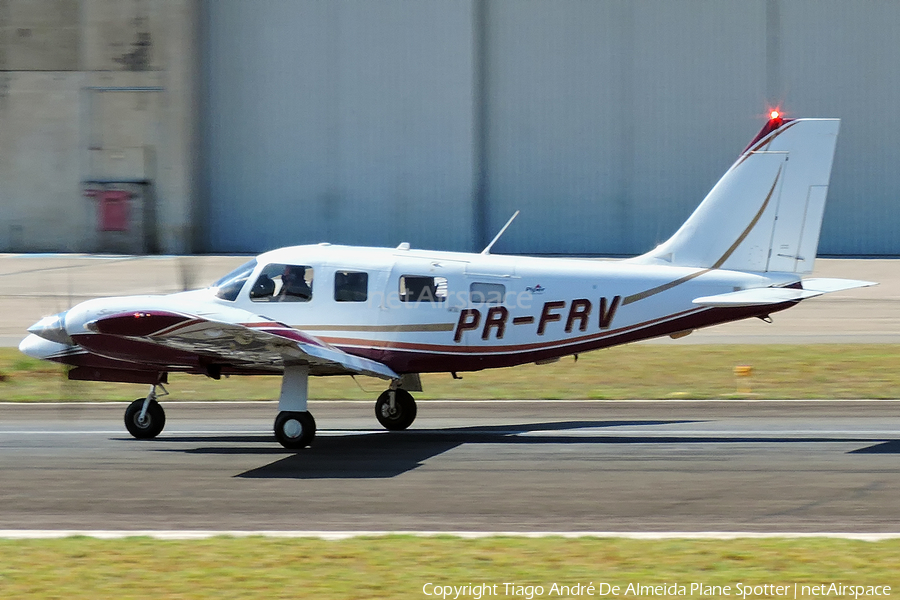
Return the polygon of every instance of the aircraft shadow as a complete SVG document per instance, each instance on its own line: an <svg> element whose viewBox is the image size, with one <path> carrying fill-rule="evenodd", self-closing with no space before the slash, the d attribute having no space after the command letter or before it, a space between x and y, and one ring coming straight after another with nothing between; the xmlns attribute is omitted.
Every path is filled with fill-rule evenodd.
<svg viewBox="0 0 900 600"><path fill-rule="evenodd" d="M660 425L694 422L686 420L644 421L615 421L568 421L547 423L468 427L394 432L382 431L348 432L335 435L319 435L312 447L299 451L272 463L237 475L246 478L290 478L305 479L328 478L390 478L415 469L428 459L467 443L514 443L517 435L537 431L559 431L589 428L603 428L623 426ZM207 446L184 449L160 448L159 451L195 454L242 455L283 455L287 450L278 446L273 435L259 435L181 436L162 436L158 441L196 444L209 443L277 444L264 447L230 446L211 447ZM590 436L583 442L581 437L561 436L539 436L535 441L544 443L590 443Z"/></svg>
<svg viewBox="0 0 900 600"><path fill-rule="evenodd" d="M543 445L602 444L703 444L880 442L872 447L855 450L850 453L900 453L900 442L870 439L827 437L695 436L618 435L612 433L571 435L571 431L581 429L599 429L623 426L667 425L700 422L695 420L661 420L657 421L575 421L417 430L398 432L352 432L318 436L313 447L296 452L266 465L235 475L240 478L309 479L350 478L369 479L391 478L416 469L429 459L465 444ZM217 447L203 446L183 449L166 448L159 451L198 454L247 455L283 455L286 451L279 447ZM270 435L241 435L237 436L168 436L159 440L192 444L213 442L244 443L273 443L275 438Z"/></svg>
<svg viewBox="0 0 900 600"><path fill-rule="evenodd" d="M900 440L890 440L888 441L884 441L875 445L851 451L850 454L900 454Z"/></svg>
<svg viewBox="0 0 900 600"><path fill-rule="evenodd" d="M401 432L385 432L319 437L313 447L265 466L242 473L237 477L250 478L392 478L417 468L427 460L465 444L476 443L486 444L533 443L590 443L571 436L530 436L524 439L519 435L537 431L566 431L589 428L687 423L692 421L575 421L489 426L477 426L427 430L409 430Z"/></svg>

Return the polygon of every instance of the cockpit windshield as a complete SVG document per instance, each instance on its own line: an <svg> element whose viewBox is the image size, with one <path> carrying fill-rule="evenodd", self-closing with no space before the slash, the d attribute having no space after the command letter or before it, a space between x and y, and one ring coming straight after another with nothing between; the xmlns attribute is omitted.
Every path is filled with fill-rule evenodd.
<svg viewBox="0 0 900 600"><path fill-rule="evenodd" d="M217 287L216 296L225 300L234 301L257 265L256 258L232 271L212 284L213 289Z"/></svg>

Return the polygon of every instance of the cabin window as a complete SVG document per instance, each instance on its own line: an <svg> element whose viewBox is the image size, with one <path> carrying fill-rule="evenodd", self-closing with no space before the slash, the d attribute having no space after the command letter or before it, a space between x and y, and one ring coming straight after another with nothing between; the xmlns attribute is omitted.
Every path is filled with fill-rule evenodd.
<svg viewBox="0 0 900 600"><path fill-rule="evenodd" d="M309 302L312 297L314 270L311 266L274 263L265 267L251 288L249 294L251 300L255 302Z"/></svg>
<svg viewBox="0 0 900 600"><path fill-rule="evenodd" d="M334 288L334 300L340 302L365 302L367 299L368 287L368 273L364 272L338 271L335 273Z"/></svg>
<svg viewBox="0 0 900 600"><path fill-rule="evenodd" d="M216 288L216 297L230 301L234 301L257 265L256 259L254 259L242 265L221 278L212 284L212 288Z"/></svg>
<svg viewBox="0 0 900 600"><path fill-rule="evenodd" d="M505 297L505 286L501 284L474 282L470 284L470 300L472 304L503 304Z"/></svg>
<svg viewBox="0 0 900 600"><path fill-rule="evenodd" d="M443 277L419 276L405 275L400 277L399 284L400 301L405 302L442 302L446 300L448 292L447 279Z"/></svg>

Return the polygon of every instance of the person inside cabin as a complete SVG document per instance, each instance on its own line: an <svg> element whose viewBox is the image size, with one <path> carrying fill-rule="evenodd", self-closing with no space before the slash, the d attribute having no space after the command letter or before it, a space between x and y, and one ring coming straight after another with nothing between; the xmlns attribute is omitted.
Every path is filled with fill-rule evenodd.
<svg viewBox="0 0 900 600"><path fill-rule="evenodd" d="M312 294L311 289L306 280L306 267L286 265L282 274L282 285L279 294L279 301L310 301Z"/></svg>

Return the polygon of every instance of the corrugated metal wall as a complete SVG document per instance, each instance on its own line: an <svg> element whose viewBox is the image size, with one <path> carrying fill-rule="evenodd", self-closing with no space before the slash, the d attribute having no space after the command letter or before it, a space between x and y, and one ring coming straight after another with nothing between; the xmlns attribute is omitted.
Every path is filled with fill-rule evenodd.
<svg viewBox="0 0 900 600"><path fill-rule="evenodd" d="M842 119L819 250L820 254L900 254L900 106L900 44L896 33L900 30L900 3L888 1L844 2L837 0L794 0L780 3L782 31L782 93L790 110L796 114L838 117Z"/></svg>
<svg viewBox="0 0 900 600"><path fill-rule="evenodd" d="M208 247L218 251L256 251L290 244L326 241L362 244L394 244L405 240L419 246L471 247L472 117L473 100L471 6L465 2L409 2L402 0L371 2L330 2L286 0L218 1L207 3L206 73L208 84L204 114Z"/></svg>
<svg viewBox="0 0 900 600"><path fill-rule="evenodd" d="M843 118L820 254L900 254L900 218L894 208L900 193L900 97L900 46L893 38L900 25L900 4L888 1L857 3L815 0L700 1L506 0L413 1L218 0L206 3L206 92L204 138L208 250L255 251L282 245L326 240L340 243L386 245L407 241L418 247L475 250L518 208L523 213L495 249L502 252L633 254L645 251L674 232L762 125L768 105L780 103L789 115Z"/></svg>

